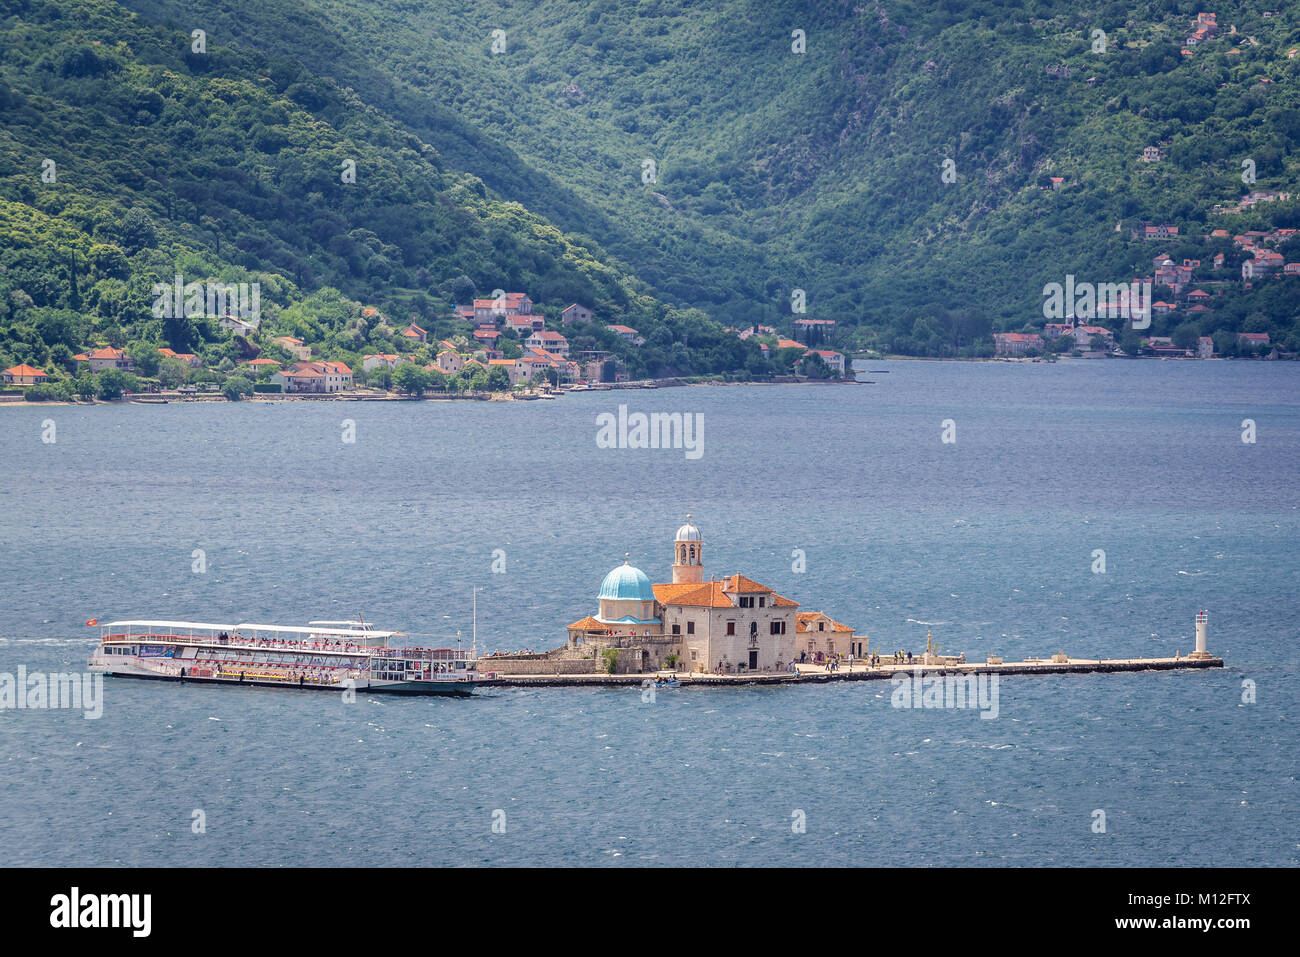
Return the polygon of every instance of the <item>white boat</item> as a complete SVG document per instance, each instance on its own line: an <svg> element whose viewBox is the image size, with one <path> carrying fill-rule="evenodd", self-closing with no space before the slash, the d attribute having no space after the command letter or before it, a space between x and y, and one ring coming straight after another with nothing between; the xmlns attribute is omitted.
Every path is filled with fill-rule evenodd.
<svg viewBox="0 0 1300 957"><path fill-rule="evenodd" d="M380 631L361 621L313 622L306 627L249 623L223 624L159 620L124 620L100 624L100 642L90 657L89 670L119 677L337 691L347 689L410 695L469 695L481 680L474 654L459 649L410 647L388 643L401 632Z"/></svg>

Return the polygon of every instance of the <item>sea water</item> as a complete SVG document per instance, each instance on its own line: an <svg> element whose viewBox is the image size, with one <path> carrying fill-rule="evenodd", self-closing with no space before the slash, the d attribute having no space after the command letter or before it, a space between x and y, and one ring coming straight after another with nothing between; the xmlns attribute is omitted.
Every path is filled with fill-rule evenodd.
<svg viewBox="0 0 1300 957"><path fill-rule="evenodd" d="M97 635L86 619L144 618L291 623L360 616L434 646L470 645L476 587L478 650L556 647L567 624L594 612L601 577L627 557L656 581L670 580L671 536L689 512L703 535L706 573L742 573L868 634L873 650L940 648L977 660L1066 653L1081 657L1169 656L1192 651L1195 611L1209 610L1209 650L1227 658L1224 670L1002 678L995 721L972 709L894 709L889 681L788 688L642 689L486 689L466 700L356 696L105 679L100 719L72 710L0 710L0 833L10 864L116 865L563 864L586 865L1295 865L1300 857L1297 799L1300 364L1263 362L1070 361L1051 364L876 362L861 364L859 386L737 386L570 394L555 402L346 402L61 406L0 409L0 673L82 671ZM598 445L599 416L635 412L700 416L702 453Z"/></svg>

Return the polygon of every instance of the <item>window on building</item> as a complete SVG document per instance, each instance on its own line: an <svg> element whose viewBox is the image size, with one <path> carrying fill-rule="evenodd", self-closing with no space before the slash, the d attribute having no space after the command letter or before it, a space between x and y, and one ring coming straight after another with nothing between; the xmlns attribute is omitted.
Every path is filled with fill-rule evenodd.
<svg viewBox="0 0 1300 957"><path fill-rule="evenodd" d="M735 621L728 621L726 624L726 635L735 635Z"/></svg>
<svg viewBox="0 0 1300 957"><path fill-rule="evenodd" d="M765 597L759 597L758 602L758 607L765 607Z"/></svg>
<svg viewBox="0 0 1300 957"><path fill-rule="evenodd" d="M824 631L824 622L819 622L818 625L818 630L820 631Z"/></svg>
<svg viewBox="0 0 1300 957"><path fill-rule="evenodd" d="M672 635L680 635L680 624L672 624Z"/></svg>
<svg viewBox="0 0 1300 957"><path fill-rule="evenodd" d="M687 621L687 632L690 636L695 634L695 621Z"/></svg>

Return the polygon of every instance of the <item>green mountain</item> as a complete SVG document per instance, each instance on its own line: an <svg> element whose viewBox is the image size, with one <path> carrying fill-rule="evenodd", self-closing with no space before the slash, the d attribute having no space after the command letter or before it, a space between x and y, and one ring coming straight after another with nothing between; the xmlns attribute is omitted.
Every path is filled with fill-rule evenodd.
<svg viewBox="0 0 1300 957"><path fill-rule="evenodd" d="M409 350L399 332L413 318L438 336L465 329L448 318L455 304L497 288L522 289L556 309L576 300L593 307L603 322L631 324L649 341L635 351L601 326L575 337L574 346L626 351L633 374L704 373L741 368L756 351L693 310L669 308L593 241L568 235L522 206L489 192L476 176L447 168L434 149L338 84L257 52L212 45L195 54L191 35L148 23L107 0L8 4L0 74L0 154L5 172L0 184L0 360L73 370L72 353L93 345L163 344L177 351L197 350L208 364L227 372L245 354L211 319L155 317L153 284L187 281L259 282L263 330L319 343L318 353L354 362L362 352ZM379 308L379 318L363 316L363 305Z"/></svg>
<svg viewBox="0 0 1300 957"><path fill-rule="evenodd" d="M256 4L151 0L76 2L7 3L0 87L6 176L0 182L0 225L21 239L1 252L11 344L54 345L37 324L75 323L108 337L107 310L146 277L209 272L224 278L265 275L263 297L301 323L321 313L312 296L375 304L402 325L410 313L437 320L466 287L525 289L550 310L576 300L595 306L601 321L635 326L650 342L635 350L593 330L583 345L617 350L637 373L771 371L754 348L720 329L764 323L790 334L792 293L803 290L809 317L836 320L835 346L917 354L989 354L991 331L1041 328L1045 286L1066 280L1112 284L1150 276L1155 255L1198 262L1191 285L1211 291L1213 309L1156 316L1149 331L1186 344L1205 334L1231 354L1238 332L1265 332L1289 351L1300 351L1300 276L1241 283L1242 250L1230 236L1300 227L1300 203L1282 199L1224 213L1249 192L1290 192L1300 157L1300 14L1239 3L954 2L789 0L544 0L423 4L401 0L264 0ZM375 348L345 303L327 329L335 348ZM158 240L144 248L123 236L131 209L147 216ZM95 244L117 246L127 263L126 276L106 274L90 252ZM1144 222L1177 226L1178 239L1154 242L1132 237ZM69 178L52 190L36 174L49 156ZM341 162L356 157L359 182L346 189L337 181ZM167 339L138 313L121 328ZM1215 27L1190 44L1200 13L1213 13ZM1275 244L1284 261L1300 261L1300 241ZM206 30L208 53L190 51L194 29ZM1157 285L1154 298L1175 302L1175 292Z"/></svg>

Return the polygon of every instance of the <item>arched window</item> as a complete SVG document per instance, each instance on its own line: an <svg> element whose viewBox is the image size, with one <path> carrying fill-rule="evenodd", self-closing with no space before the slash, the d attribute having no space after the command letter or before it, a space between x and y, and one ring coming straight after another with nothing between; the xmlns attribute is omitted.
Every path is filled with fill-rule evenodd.
<svg viewBox="0 0 1300 957"><path fill-rule="evenodd" d="M690 548L690 563L693 564L695 563L696 553L695 546L691 545Z"/></svg>
<svg viewBox="0 0 1300 957"><path fill-rule="evenodd" d="M681 548L680 564L686 564L687 558L687 548L684 544Z"/></svg>

